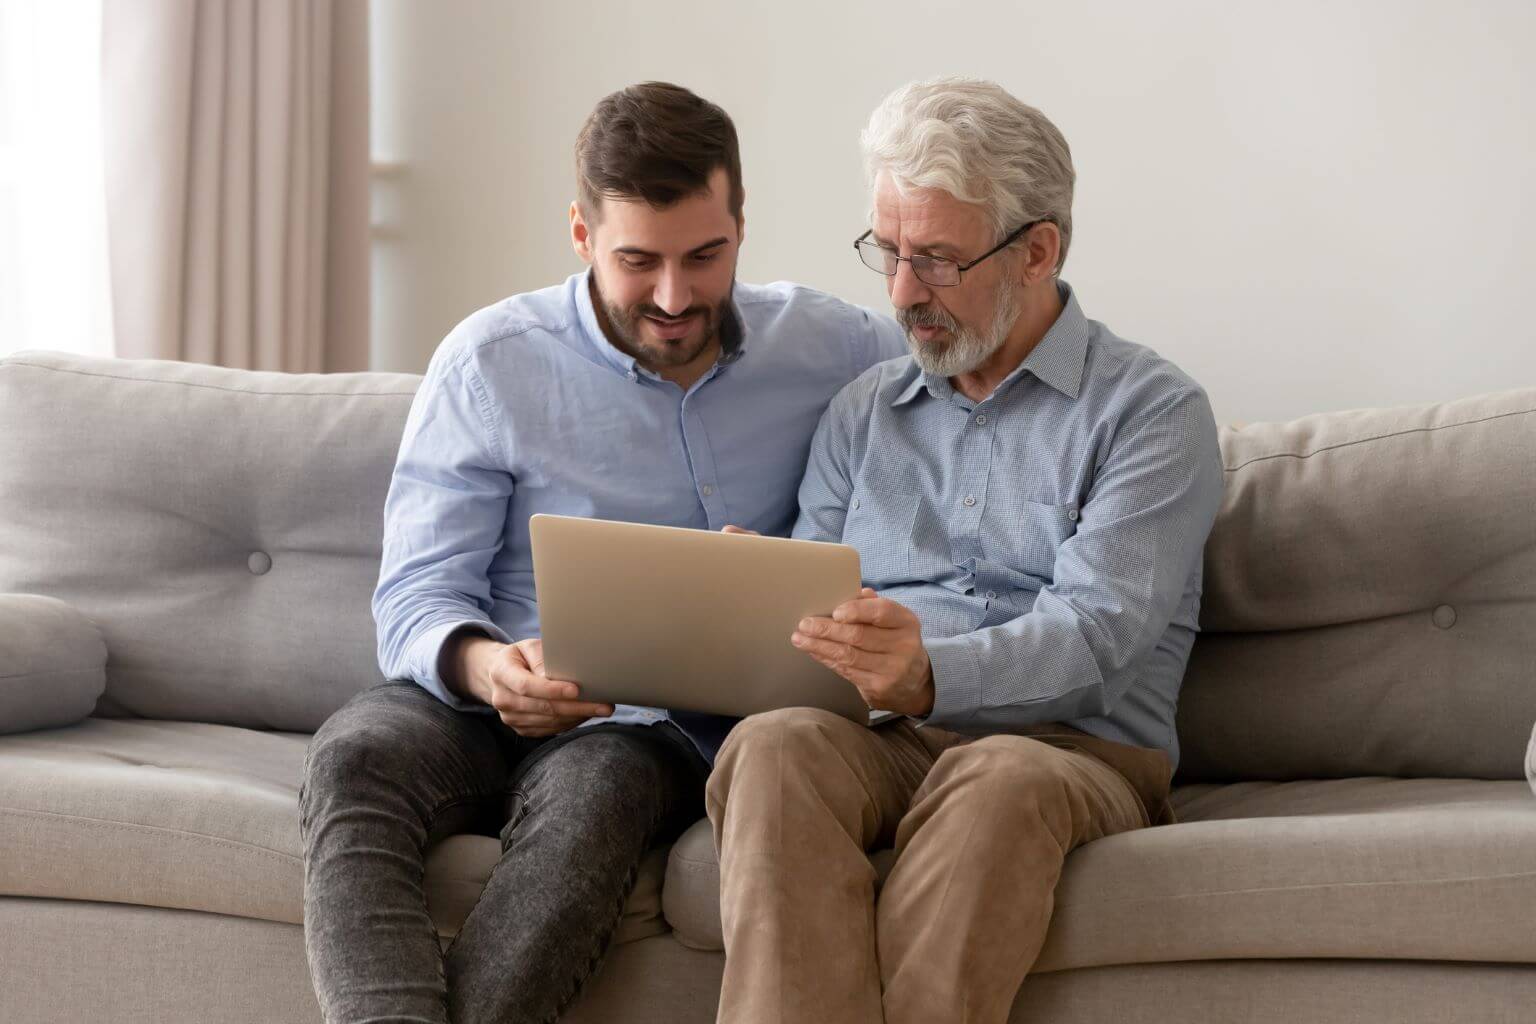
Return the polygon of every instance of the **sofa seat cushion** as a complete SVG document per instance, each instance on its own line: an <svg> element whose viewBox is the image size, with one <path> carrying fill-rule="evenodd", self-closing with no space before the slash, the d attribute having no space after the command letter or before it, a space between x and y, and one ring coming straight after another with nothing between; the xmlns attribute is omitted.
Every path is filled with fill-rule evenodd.
<svg viewBox="0 0 1536 1024"><path fill-rule="evenodd" d="M219 725L151 720L90 718L69 727L0 738L0 895L92 900L204 911L295 924L302 922L303 851L298 828L298 789L308 734L268 732ZM494 836L462 835L447 838L427 851L427 905L441 936L455 935L499 857L500 843ZM659 909L666 851L656 851L645 863L617 935L622 942L666 931Z"/></svg>
<svg viewBox="0 0 1536 1024"><path fill-rule="evenodd" d="M1246 958L1391 958L1536 963L1536 932L1528 919L1536 898L1536 801L1524 781L1358 778L1353 779L1179 787L1173 796L1181 823L1113 836L1079 847L1067 859L1045 947L1034 969L1040 972L1119 964ZM663 892L665 914L678 940L695 948L721 950L717 862L708 823L697 824L674 845ZM886 850L872 857L883 879L892 858Z"/></svg>

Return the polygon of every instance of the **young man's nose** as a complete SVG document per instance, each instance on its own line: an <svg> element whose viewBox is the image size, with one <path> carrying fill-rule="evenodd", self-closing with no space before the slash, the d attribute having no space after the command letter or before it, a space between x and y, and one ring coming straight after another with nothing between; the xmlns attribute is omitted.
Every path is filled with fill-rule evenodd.
<svg viewBox="0 0 1536 1024"><path fill-rule="evenodd" d="M673 271L664 271L653 293L653 303L668 316L680 316L691 306L691 288L683 278L683 274Z"/></svg>

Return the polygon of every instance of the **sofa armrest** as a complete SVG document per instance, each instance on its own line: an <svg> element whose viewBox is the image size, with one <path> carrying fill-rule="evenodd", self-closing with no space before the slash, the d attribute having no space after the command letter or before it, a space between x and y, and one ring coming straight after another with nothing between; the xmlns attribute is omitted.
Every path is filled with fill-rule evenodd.
<svg viewBox="0 0 1536 1024"><path fill-rule="evenodd" d="M0 733L14 733L68 725L87 717L104 691L107 648L99 629L79 611L59 599L29 594L0 594Z"/></svg>
<svg viewBox="0 0 1536 1024"><path fill-rule="evenodd" d="M1533 791L1536 792L1536 726L1533 726L1532 736L1526 752L1525 765L1525 771L1527 779Z"/></svg>

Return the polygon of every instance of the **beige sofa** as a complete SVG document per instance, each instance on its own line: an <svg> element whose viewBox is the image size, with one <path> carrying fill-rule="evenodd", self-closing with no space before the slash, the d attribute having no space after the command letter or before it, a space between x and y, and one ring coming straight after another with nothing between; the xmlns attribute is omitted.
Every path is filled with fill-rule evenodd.
<svg viewBox="0 0 1536 1024"><path fill-rule="evenodd" d="M1222 432L1228 490L1208 551L1202 626L1179 709L1183 755L1174 796L1181 823L1101 840L1069 857L1045 951L1015 1004L1014 1022L1512 1022L1536 1015L1536 800L1521 775L1536 708L1536 388L1419 408L1348 412ZM416 377L382 374L295 376L26 352L0 361L0 594L0 774L0 1022L318 1021L304 956L296 793L308 733L377 674L368 601L378 565L383 497ZM722 963L713 845L703 822L649 861L615 947L571 1018L583 1021L710 1022ZM446 939L462 919L499 852L494 837L455 835L428 852L428 904Z"/></svg>

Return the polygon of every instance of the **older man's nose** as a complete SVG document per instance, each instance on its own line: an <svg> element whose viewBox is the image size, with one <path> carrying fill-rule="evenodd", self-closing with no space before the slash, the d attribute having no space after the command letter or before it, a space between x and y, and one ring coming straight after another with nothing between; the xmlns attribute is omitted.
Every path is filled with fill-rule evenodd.
<svg viewBox="0 0 1536 1024"><path fill-rule="evenodd" d="M898 309L906 309L928 301L932 296L928 286L919 280L912 270L909 262L904 260L898 262L895 275L889 278L888 293L894 306Z"/></svg>

